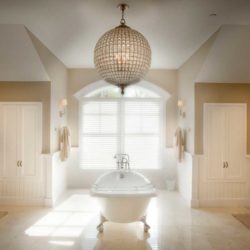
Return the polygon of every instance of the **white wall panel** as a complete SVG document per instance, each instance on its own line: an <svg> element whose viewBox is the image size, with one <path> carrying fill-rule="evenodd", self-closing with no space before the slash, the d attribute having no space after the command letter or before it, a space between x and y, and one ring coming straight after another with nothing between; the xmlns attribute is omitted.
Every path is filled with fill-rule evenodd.
<svg viewBox="0 0 250 250"><path fill-rule="evenodd" d="M178 189L180 193L188 202L189 203L191 203L192 195L192 174L193 162L193 158L191 154L187 152L184 153L184 158L182 162L178 162L177 164L178 178Z"/></svg>

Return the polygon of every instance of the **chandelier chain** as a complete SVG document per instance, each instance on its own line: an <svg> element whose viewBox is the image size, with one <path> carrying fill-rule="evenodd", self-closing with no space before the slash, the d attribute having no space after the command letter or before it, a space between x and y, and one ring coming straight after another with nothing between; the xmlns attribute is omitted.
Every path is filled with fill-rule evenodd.
<svg viewBox="0 0 250 250"><path fill-rule="evenodd" d="M126 4L124 3L121 4L120 4L117 6L121 9L122 15L122 19L121 17L120 24L122 25L126 25L126 22L124 17L125 15L125 10L130 7Z"/></svg>

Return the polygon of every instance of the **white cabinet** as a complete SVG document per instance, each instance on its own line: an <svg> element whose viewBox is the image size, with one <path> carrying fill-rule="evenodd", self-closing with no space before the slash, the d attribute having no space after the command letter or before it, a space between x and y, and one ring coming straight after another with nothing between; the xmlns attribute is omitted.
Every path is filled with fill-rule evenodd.
<svg viewBox="0 0 250 250"><path fill-rule="evenodd" d="M40 198L43 196L42 171L40 164L42 145L42 107L40 103L0 103L0 192L1 198L5 197L13 197L25 199L36 198Z"/></svg>
<svg viewBox="0 0 250 250"><path fill-rule="evenodd" d="M248 199L248 184L247 180L249 175L247 167L248 161L246 157L246 141L247 137L246 132L246 126L247 110L245 104L204 104L204 141L204 154L199 171L199 198L201 206L222 206L226 205L233 206L238 204L241 205L245 205Z"/></svg>
<svg viewBox="0 0 250 250"><path fill-rule="evenodd" d="M18 124L20 127L20 132L18 133L20 137L19 142L19 152L18 157L21 162L21 176L26 178L33 177L39 177L39 169L40 157L42 149L41 137L42 133L41 128L41 109L40 105L22 105L19 110L20 118L20 123Z"/></svg>
<svg viewBox="0 0 250 250"><path fill-rule="evenodd" d="M246 152L246 106L243 104L205 104L204 115L204 153L206 158L207 178L209 180L243 180L245 177L245 168L244 159Z"/></svg>
<svg viewBox="0 0 250 250"><path fill-rule="evenodd" d="M17 109L17 105L0 105L0 159L0 163L1 177L7 177L14 178L19 175L19 170L17 167L18 145L18 135L17 126L18 122Z"/></svg>

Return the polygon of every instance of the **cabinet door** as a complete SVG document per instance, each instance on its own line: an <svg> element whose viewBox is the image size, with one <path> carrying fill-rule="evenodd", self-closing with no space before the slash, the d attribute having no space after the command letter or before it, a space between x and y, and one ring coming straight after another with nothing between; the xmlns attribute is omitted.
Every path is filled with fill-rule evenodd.
<svg viewBox="0 0 250 250"><path fill-rule="evenodd" d="M21 169L22 173L22 177L28 177L26 178L35 177L39 176L38 170L39 172L39 156L41 153L41 109L40 105L36 104L19 105L20 127L20 134L21 140L20 155L19 157L22 162L22 166Z"/></svg>
<svg viewBox="0 0 250 250"><path fill-rule="evenodd" d="M18 151L18 125L17 106L13 104L1 104L0 107L0 173L2 177L11 178L15 178L19 176L20 169L17 165L18 157L17 159Z"/></svg>
<svg viewBox="0 0 250 250"><path fill-rule="evenodd" d="M226 145L225 143L226 150L225 161L227 161L228 165L225 169L225 179L231 179L235 180L244 178L245 174L244 171L245 169L244 162L246 139L245 141L246 135L246 110L244 105L234 105L228 107L226 113L226 132L227 130L226 139Z"/></svg>
<svg viewBox="0 0 250 250"><path fill-rule="evenodd" d="M223 164L225 152L225 133L226 135L225 128L225 124L226 114L224 108L219 106L207 105L205 107L204 131L205 135L204 140L204 151L206 158L206 179L210 180L223 179L224 177Z"/></svg>

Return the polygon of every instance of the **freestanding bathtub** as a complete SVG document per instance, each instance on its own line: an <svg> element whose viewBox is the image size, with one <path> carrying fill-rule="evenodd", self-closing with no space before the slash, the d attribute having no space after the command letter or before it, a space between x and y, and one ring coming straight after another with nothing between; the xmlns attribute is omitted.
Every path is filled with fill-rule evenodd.
<svg viewBox="0 0 250 250"><path fill-rule="evenodd" d="M91 195L97 197L100 205L101 215L101 223L97 227L98 232L103 232L103 223L106 221L110 221L120 223L128 223L138 221L142 221L144 224L144 231L147 232L150 228L146 221L146 211L151 198L156 196L156 191L154 187L148 179L147 179L141 174L134 171L121 171L117 170L105 174L98 178L91 190Z"/></svg>

